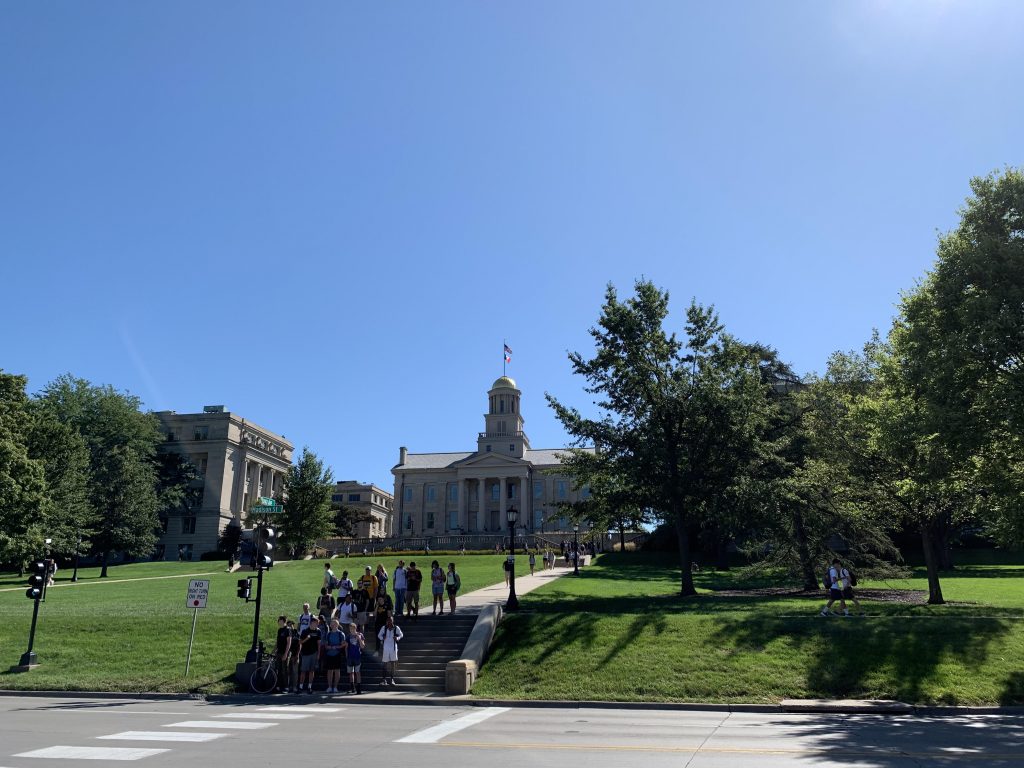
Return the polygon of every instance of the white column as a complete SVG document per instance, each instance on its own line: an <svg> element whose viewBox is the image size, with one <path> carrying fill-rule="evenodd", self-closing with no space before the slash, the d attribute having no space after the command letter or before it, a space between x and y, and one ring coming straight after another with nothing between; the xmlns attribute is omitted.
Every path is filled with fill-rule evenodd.
<svg viewBox="0 0 1024 768"><path fill-rule="evenodd" d="M457 483L458 493L458 526L464 530L468 530L468 500L467 496L468 484L465 479L459 479Z"/></svg>
<svg viewBox="0 0 1024 768"><path fill-rule="evenodd" d="M520 525L527 530L532 530L532 488L529 480L529 476L526 475L520 478L521 498Z"/></svg>
<svg viewBox="0 0 1024 768"><path fill-rule="evenodd" d="M506 519L507 487L507 479L501 476L500 481L499 498L500 496L499 507L499 527L503 532L507 525Z"/></svg>

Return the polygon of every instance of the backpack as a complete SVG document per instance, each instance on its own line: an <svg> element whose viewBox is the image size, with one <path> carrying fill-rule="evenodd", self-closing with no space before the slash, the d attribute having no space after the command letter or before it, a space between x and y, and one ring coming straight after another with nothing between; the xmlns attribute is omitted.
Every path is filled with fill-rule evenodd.
<svg viewBox="0 0 1024 768"><path fill-rule="evenodd" d="M827 592L832 588L832 579L830 569L825 571L823 579L824 590Z"/></svg>
<svg viewBox="0 0 1024 768"><path fill-rule="evenodd" d="M851 570L847 568L847 572L849 580L849 584L851 587L856 586L858 582L855 573Z"/></svg>
<svg viewBox="0 0 1024 768"><path fill-rule="evenodd" d="M331 590L337 589L340 583L339 579L332 572L329 578L328 583L328 589Z"/></svg>

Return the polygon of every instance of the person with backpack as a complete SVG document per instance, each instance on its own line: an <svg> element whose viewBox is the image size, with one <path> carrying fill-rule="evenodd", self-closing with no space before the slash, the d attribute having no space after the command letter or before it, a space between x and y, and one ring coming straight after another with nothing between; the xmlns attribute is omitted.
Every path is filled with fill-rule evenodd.
<svg viewBox="0 0 1024 768"><path fill-rule="evenodd" d="M403 560L399 560L398 564L393 573L394 606L396 615L396 619L402 617L404 613L408 582L407 575L407 570Z"/></svg>
<svg viewBox="0 0 1024 768"><path fill-rule="evenodd" d="M339 693L338 687L344 655L346 637L337 620L332 618L324 643L324 665L327 677L327 693Z"/></svg>
<svg viewBox="0 0 1024 768"><path fill-rule="evenodd" d="M406 570L407 583L406 604L407 615L411 617L415 620L418 620L418 612L420 597L420 590L423 578L422 572L416 566L415 562L411 562ZM402 611L402 606L399 606L398 610Z"/></svg>
<svg viewBox="0 0 1024 768"><path fill-rule="evenodd" d="M336 606L335 600L328 588L322 587L320 591L320 595L317 601L317 614L328 619L333 615Z"/></svg>
<svg viewBox="0 0 1024 768"><path fill-rule="evenodd" d="M445 576L445 583L450 605L450 615L454 615L456 608L456 600L457 594L461 586L461 579L459 575L456 571L454 562L448 563L448 570Z"/></svg>
<svg viewBox="0 0 1024 768"><path fill-rule="evenodd" d="M349 577L348 571L344 570L341 577L337 583L338 594L337 599L337 603L340 604L344 600L345 596L352 592L355 589L353 583Z"/></svg>
<svg viewBox="0 0 1024 768"><path fill-rule="evenodd" d="M358 632L355 624L350 624L347 641L346 664L350 682L350 689L349 693L361 695L361 662L362 652L365 646L365 639L362 633Z"/></svg>
<svg viewBox="0 0 1024 768"><path fill-rule="evenodd" d="M387 586L389 579L386 569L382 563L378 563L375 574L378 586L377 589L377 593L387 593ZM371 597L371 599L375 598L376 594L375 592Z"/></svg>
<svg viewBox="0 0 1024 768"><path fill-rule="evenodd" d="M393 617L388 615L385 626L378 632L378 639L381 649L381 660L384 666L384 675L382 685L395 685L395 675L398 658L398 642L404 637L401 628L395 625Z"/></svg>
<svg viewBox="0 0 1024 768"><path fill-rule="evenodd" d="M331 568L330 562L324 562L324 574L322 588L326 589L328 592L332 592L337 586L337 579Z"/></svg>
<svg viewBox="0 0 1024 768"><path fill-rule="evenodd" d="M842 592L844 600L852 600L856 607L859 616L865 616L864 611L855 594L853 588L857 583L856 575L849 569L845 567L840 567L839 575L842 586Z"/></svg>
<svg viewBox="0 0 1024 768"><path fill-rule="evenodd" d="M825 616L837 615L831 609L835 601L839 600L843 615L848 616L850 615L846 605L843 593L843 582L841 576L841 568L839 559L835 558L823 577L823 584L829 596L828 601L819 614Z"/></svg>
<svg viewBox="0 0 1024 768"><path fill-rule="evenodd" d="M445 571L440 567L439 561L435 560L431 562L431 588L433 603L433 615L436 615L440 606L440 614L444 616L444 599Z"/></svg>
<svg viewBox="0 0 1024 768"><path fill-rule="evenodd" d="M535 572L536 560L536 555L535 551L530 551L528 560L530 569L530 575L533 576Z"/></svg>

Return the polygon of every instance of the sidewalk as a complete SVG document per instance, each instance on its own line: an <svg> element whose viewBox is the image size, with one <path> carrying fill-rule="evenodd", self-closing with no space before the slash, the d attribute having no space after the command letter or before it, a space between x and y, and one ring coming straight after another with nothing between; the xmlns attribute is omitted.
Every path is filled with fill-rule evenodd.
<svg viewBox="0 0 1024 768"><path fill-rule="evenodd" d="M497 603L504 604L508 598L509 588L503 582L458 596L457 601L457 612L477 613L485 606ZM520 597L562 576L572 573L573 568L559 567L546 571L537 570L534 576L528 575L529 568L523 557L524 563L515 562L517 567L525 567L527 575L516 574L515 583L517 596Z"/></svg>

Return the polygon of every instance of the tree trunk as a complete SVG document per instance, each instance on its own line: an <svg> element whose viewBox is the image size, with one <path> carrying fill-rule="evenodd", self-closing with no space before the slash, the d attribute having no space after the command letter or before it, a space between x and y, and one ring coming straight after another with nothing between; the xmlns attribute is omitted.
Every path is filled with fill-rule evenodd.
<svg viewBox="0 0 1024 768"><path fill-rule="evenodd" d="M100 578L106 578L108 575L108 555L107 551L102 553L101 563L102 567L101 571Z"/></svg>
<svg viewBox="0 0 1024 768"><path fill-rule="evenodd" d="M620 528L620 552L625 552L625 532L624 526Z"/></svg>
<svg viewBox="0 0 1024 768"><path fill-rule="evenodd" d="M938 565L939 569L945 572L954 570L954 565L951 547L951 541L953 533L953 527L949 520L945 518L938 526L937 541Z"/></svg>
<svg viewBox="0 0 1024 768"><path fill-rule="evenodd" d="M800 567L803 579L803 589L807 591L818 591L818 578L811 554L806 530L801 511L797 508L793 512L794 530Z"/></svg>
<svg viewBox="0 0 1024 768"><path fill-rule="evenodd" d="M944 604L939 578L939 562L935 530L932 521L921 523L922 542L927 573L929 591L928 604Z"/></svg>
<svg viewBox="0 0 1024 768"><path fill-rule="evenodd" d="M716 570L725 571L730 571L730 566L728 552L729 538L719 533L715 539L715 564Z"/></svg>
<svg viewBox="0 0 1024 768"><path fill-rule="evenodd" d="M676 514L675 525L677 532L681 571L681 584L680 595L684 597L696 595L696 590L693 584L692 571L692 555L690 545L690 532L682 514Z"/></svg>

